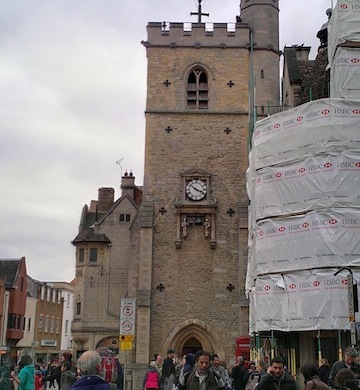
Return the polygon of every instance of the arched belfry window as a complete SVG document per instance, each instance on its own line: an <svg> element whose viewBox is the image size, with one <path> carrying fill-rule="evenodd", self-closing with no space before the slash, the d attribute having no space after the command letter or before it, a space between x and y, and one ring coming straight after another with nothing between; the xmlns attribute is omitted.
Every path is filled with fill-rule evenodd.
<svg viewBox="0 0 360 390"><path fill-rule="evenodd" d="M208 78L206 74L205 70L199 67L195 67L197 68L192 69L188 77L187 86L187 108L192 109L208 109Z"/></svg>

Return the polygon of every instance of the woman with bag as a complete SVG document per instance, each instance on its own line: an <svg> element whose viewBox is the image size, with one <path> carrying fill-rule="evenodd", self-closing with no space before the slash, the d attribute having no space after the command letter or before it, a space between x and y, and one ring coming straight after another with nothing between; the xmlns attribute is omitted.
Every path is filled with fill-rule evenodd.
<svg viewBox="0 0 360 390"><path fill-rule="evenodd" d="M300 371L304 377L305 386L305 390L329 390L329 386L325 383L321 381L318 375L318 371L316 365L312 362L306 362L300 369Z"/></svg>

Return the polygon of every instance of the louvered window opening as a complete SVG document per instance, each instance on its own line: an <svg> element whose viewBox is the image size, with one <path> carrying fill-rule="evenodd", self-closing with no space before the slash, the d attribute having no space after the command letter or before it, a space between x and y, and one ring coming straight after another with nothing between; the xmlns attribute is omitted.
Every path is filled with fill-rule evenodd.
<svg viewBox="0 0 360 390"><path fill-rule="evenodd" d="M191 71L188 79L187 88L187 108L192 109L208 109L208 83L206 73L201 69L195 69Z"/></svg>

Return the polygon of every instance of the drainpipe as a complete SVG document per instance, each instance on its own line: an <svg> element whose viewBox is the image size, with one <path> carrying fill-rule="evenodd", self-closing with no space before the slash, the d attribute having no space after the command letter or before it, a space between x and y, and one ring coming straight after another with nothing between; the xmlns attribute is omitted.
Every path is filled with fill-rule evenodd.
<svg viewBox="0 0 360 390"><path fill-rule="evenodd" d="M255 124L255 91L254 68L254 43L253 32L251 28L250 30L250 69L249 92L249 111L250 115L249 128L249 150L251 149L252 143L252 136Z"/></svg>

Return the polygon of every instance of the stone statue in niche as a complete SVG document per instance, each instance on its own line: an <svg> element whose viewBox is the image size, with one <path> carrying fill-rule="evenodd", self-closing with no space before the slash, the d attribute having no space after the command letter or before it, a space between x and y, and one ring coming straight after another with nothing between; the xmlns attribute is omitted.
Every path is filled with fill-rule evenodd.
<svg viewBox="0 0 360 390"><path fill-rule="evenodd" d="M207 237L209 236L209 232L210 224L209 220L206 218L203 224L204 230L204 236Z"/></svg>
<svg viewBox="0 0 360 390"><path fill-rule="evenodd" d="M187 236L187 228L188 224L186 216L185 218L184 216L183 221L181 224L182 228L182 234L185 239Z"/></svg>

